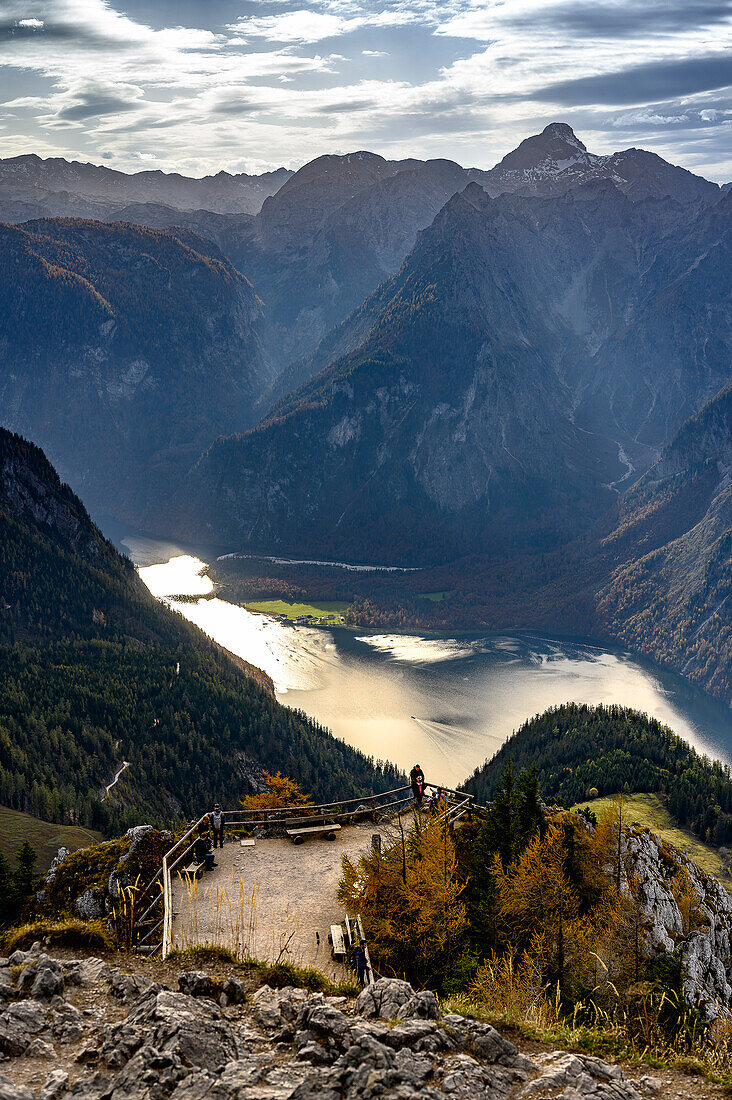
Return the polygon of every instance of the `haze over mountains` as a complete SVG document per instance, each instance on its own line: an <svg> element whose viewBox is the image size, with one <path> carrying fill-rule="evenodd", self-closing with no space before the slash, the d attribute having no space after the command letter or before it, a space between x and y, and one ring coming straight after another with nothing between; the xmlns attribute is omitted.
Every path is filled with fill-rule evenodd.
<svg viewBox="0 0 732 1100"><path fill-rule="evenodd" d="M273 375L261 344L262 306L249 283L210 243L130 225L51 219L0 228L5 277L0 282L3 337L0 346L0 397L4 422L31 439L40 440L63 474L96 509L107 507L131 519L141 516L175 476L181 477L203 448L222 431L232 431L252 423L254 402Z"/></svg>
<svg viewBox="0 0 732 1100"><path fill-rule="evenodd" d="M110 220L126 205L133 203L156 203L181 210L207 210L223 213L257 213L266 197L280 188L291 172L284 168L257 176L222 172L199 179L157 171L143 171L131 175L101 166L66 161L62 158L41 159L33 153L0 160L0 218L12 222L43 216L77 216Z"/></svg>
<svg viewBox="0 0 732 1100"><path fill-rule="evenodd" d="M0 216L18 221L24 202L53 216L1 229L7 263L0 274L2 419L41 444L90 506L152 530L255 550L421 564L551 553L576 539L591 540L593 621L643 649L663 649L647 622L698 621L688 608L724 596L723 541L728 525L725 491L728 402L714 403L732 377L731 193L642 149L597 156L563 123L523 141L489 172L441 160L390 161L370 152L318 157L295 173L189 179L152 172L129 176L87 166L22 157L0 163ZM700 475L692 460L668 475L676 438L689 440L684 455L703 454L705 491L690 509L669 507L688 527L652 521L676 495L689 500ZM703 639L720 626L715 618L669 657L707 681ZM646 575L645 615L629 606L627 569ZM91 204L115 224L55 217ZM645 523L656 533L652 560L647 553Z"/></svg>

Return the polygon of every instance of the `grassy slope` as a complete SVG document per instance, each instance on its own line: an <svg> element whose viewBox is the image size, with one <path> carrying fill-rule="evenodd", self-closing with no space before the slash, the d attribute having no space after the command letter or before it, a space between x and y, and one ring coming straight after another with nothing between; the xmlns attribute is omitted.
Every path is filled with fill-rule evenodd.
<svg viewBox="0 0 732 1100"><path fill-rule="evenodd" d="M724 863L717 850L701 841L689 830L678 824L659 797L652 793L636 793L625 796L623 816L629 822L636 822L648 827L654 832L689 855L701 868L719 879L726 888L732 890L732 880L726 871ZM573 809L589 806L598 817L613 806L618 796L605 796L579 803Z"/></svg>
<svg viewBox="0 0 732 1100"><path fill-rule="evenodd" d="M17 852L24 840L28 840L38 854L38 870L47 870L59 847L64 846L74 851L102 842L102 833L74 826L66 826L48 823L30 815L0 806L0 849L14 866Z"/></svg>

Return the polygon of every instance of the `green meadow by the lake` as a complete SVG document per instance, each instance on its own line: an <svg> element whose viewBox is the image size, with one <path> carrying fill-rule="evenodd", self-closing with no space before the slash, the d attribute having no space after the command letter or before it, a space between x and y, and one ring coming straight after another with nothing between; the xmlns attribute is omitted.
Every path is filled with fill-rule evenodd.
<svg viewBox="0 0 732 1100"><path fill-rule="evenodd" d="M308 603L295 603L279 600L267 600L245 604L247 609L270 615L281 615L293 620L303 616L311 616L317 618L324 618L330 615L336 616L331 621L333 625L343 625L342 613L348 607L348 603L344 601L327 601Z"/></svg>

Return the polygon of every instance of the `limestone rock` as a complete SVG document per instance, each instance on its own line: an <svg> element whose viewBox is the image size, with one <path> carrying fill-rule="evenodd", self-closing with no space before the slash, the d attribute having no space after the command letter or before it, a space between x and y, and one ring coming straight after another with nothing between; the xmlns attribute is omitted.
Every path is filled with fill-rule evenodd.
<svg viewBox="0 0 732 1100"><path fill-rule="evenodd" d="M36 1100L34 1093L27 1087L17 1085L4 1076L0 1076L0 1100Z"/></svg>
<svg viewBox="0 0 732 1100"><path fill-rule="evenodd" d="M366 987L359 996L356 1002L356 1011L367 1018L396 1019L399 1010L415 996L415 991L409 983L397 979L381 978L374 985Z"/></svg>
<svg viewBox="0 0 732 1100"><path fill-rule="evenodd" d="M570 1098L590 1096L595 1100L641 1100L640 1094L632 1083L626 1079L620 1067L604 1062L600 1059L574 1055L559 1050L537 1056L536 1061L540 1068L539 1075L525 1085L518 1095L523 1099L553 1096Z"/></svg>
<svg viewBox="0 0 732 1100"><path fill-rule="evenodd" d="M641 906L644 946L649 956L677 950L681 952L683 991L687 1003L699 1010L705 1020L711 1020L722 1010L732 1007L732 898L716 879L702 870L681 850L665 842L647 829L632 827L624 831L623 862L625 876L632 874ZM698 912L702 928L684 935L684 922L673 890L679 875L686 875L696 895ZM628 889L627 876L623 885Z"/></svg>
<svg viewBox="0 0 732 1100"><path fill-rule="evenodd" d="M55 880L57 870L71 852L67 847L61 846L52 860L48 871L45 877L45 882L47 886L52 885Z"/></svg>
<svg viewBox="0 0 732 1100"><path fill-rule="evenodd" d="M120 863L124 863L130 859L135 853L140 844L146 835L154 831L153 825L141 825L129 828L125 834L125 838L130 838L131 842L129 849L119 860Z"/></svg>
<svg viewBox="0 0 732 1100"><path fill-rule="evenodd" d="M41 1089L39 1100L59 1100L68 1089L69 1081L69 1074L60 1068L52 1071L46 1079Z"/></svg>
<svg viewBox="0 0 732 1100"><path fill-rule="evenodd" d="M254 1006L254 1015L258 1024L265 1029L274 1029L284 1026L294 1026L300 1008L309 996L308 991L300 988L286 987L275 991L265 985L255 992L251 1000Z"/></svg>
<svg viewBox="0 0 732 1100"><path fill-rule="evenodd" d="M134 1002L154 984L143 975L124 973L118 970L113 970L109 975L109 985L110 991L115 998L126 1004Z"/></svg>
<svg viewBox="0 0 732 1100"><path fill-rule="evenodd" d="M187 1064L215 1070L237 1057L238 1051L236 1039L229 1024L223 1019L220 1008L212 1001L202 998L194 998L152 986L132 1007L126 1021L112 1029L102 1048L102 1056L112 1066L124 1065L143 1044L151 1046L163 1054L178 1057Z"/></svg>
<svg viewBox="0 0 732 1100"><path fill-rule="evenodd" d="M75 906L77 912L82 919L87 920L92 920L101 918L105 913L104 893L97 887L88 889L76 899Z"/></svg>
<svg viewBox="0 0 732 1100"><path fill-rule="evenodd" d="M213 988L209 975L205 972L201 971L189 971L179 975L178 982L180 992L189 996L196 997L208 997L212 996Z"/></svg>
<svg viewBox="0 0 732 1100"><path fill-rule="evenodd" d="M0 1053L10 1057L15 1057L24 1053L34 1038L42 1029L46 1023L47 1008L44 1004L33 1000L26 1000L11 1005L0 1014Z"/></svg>
<svg viewBox="0 0 732 1100"><path fill-rule="evenodd" d="M406 1020L416 1018L428 1020L438 1020L440 1016L437 1000L433 992L425 990L415 994L399 1008L395 1018L399 1020Z"/></svg>

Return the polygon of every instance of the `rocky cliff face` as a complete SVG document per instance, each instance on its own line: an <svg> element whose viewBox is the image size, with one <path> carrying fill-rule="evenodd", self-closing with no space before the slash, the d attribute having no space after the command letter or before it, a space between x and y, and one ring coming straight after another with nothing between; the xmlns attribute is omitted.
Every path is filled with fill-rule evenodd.
<svg viewBox="0 0 732 1100"><path fill-rule="evenodd" d="M666 843L646 828L633 826L624 830L622 850L626 892L630 876L633 880L633 890L640 902L640 918L645 954L651 959L661 954L679 953L681 961L683 994L689 1006L697 1009L706 1021L732 1012L732 897L714 877L704 872L681 850ZM678 887L680 876L684 876L694 895L694 913L692 919L680 909Z"/></svg>
<svg viewBox="0 0 732 1100"><path fill-rule="evenodd" d="M598 587L597 608L602 625L634 648L676 668L728 703L732 700L732 444L732 390L728 387L686 424L641 481L621 500L617 519L602 545L603 552L611 555L615 567Z"/></svg>
<svg viewBox="0 0 732 1100"><path fill-rule="evenodd" d="M435 556L523 544L544 547L589 523L690 413L711 397L727 379L732 343L725 271L713 257L730 246L732 211L723 200L709 211L667 200L633 203L610 182L601 181L552 199L504 195L493 201L474 183L448 202L397 273L323 343L311 363L327 369L278 405L254 433L214 446L194 469L187 491L211 529L254 546L373 556L423 549ZM669 351L674 344L679 365L669 379ZM691 364L684 356L692 344L700 350Z"/></svg>
<svg viewBox="0 0 732 1100"><path fill-rule="evenodd" d="M4 424L42 444L66 479L82 492L88 504L143 522L149 500L165 490L167 478L223 431L243 428L252 422L254 402L270 378L260 339L261 305L248 282L221 256L211 256L210 241L197 253L190 235L185 243L174 235L127 226L52 219L0 231L5 262L0 280L0 312L3 336L0 351L0 415Z"/></svg>

